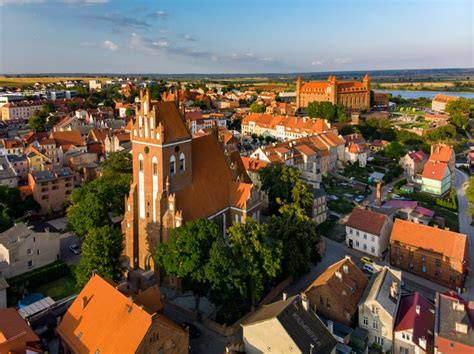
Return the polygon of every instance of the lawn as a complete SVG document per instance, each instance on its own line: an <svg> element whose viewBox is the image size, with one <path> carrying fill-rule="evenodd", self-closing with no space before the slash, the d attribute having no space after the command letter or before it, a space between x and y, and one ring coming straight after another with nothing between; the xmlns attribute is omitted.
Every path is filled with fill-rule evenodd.
<svg viewBox="0 0 474 354"><path fill-rule="evenodd" d="M12 76L10 77L0 76L0 86L25 86L32 85L37 82L46 83L54 83L59 81L76 80L82 80L88 83L89 80L93 80L97 79L103 81L109 80L111 78L103 77L65 77L43 76L33 76L29 77L23 76Z"/></svg>
<svg viewBox="0 0 474 354"><path fill-rule="evenodd" d="M449 228L452 231L458 232L459 230L459 219L458 214L440 206L423 202L418 202L419 205L426 208L433 210L437 216L443 217L445 220L445 226Z"/></svg>
<svg viewBox="0 0 474 354"><path fill-rule="evenodd" d="M43 284L35 289L29 289L31 293L36 292L42 293L45 297L49 296L50 297L57 301L58 300L65 298L74 294L77 292L76 280L73 273L51 282Z"/></svg>

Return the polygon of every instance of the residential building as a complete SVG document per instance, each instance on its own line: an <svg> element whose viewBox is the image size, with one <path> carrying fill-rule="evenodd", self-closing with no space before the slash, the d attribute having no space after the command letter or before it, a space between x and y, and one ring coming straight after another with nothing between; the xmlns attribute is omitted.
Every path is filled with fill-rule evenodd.
<svg viewBox="0 0 474 354"><path fill-rule="evenodd" d="M27 157L24 155L8 155L7 158L10 165L13 169L18 178L19 181L26 181L27 179L28 174L29 170L29 165Z"/></svg>
<svg viewBox="0 0 474 354"><path fill-rule="evenodd" d="M131 150L130 133L124 132L116 132L118 133L108 134L104 140L105 153L107 157L111 153L125 150L127 151Z"/></svg>
<svg viewBox="0 0 474 354"><path fill-rule="evenodd" d="M383 254L387 249L389 245L390 234L393 227L393 223L390 217L385 214L378 213L373 211L358 208L354 208L346 224L346 243L348 247L353 248L378 258L381 258Z"/></svg>
<svg viewBox="0 0 474 354"><path fill-rule="evenodd" d="M17 187L19 178L15 170L10 163L8 158L5 156L0 155L0 184L1 186L5 186L12 187L12 188Z"/></svg>
<svg viewBox="0 0 474 354"><path fill-rule="evenodd" d="M434 347L434 335L435 307L424 297L419 292L410 294L402 295L400 302L397 318L394 327L393 335L394 339L393 350L393 354L429 354L433 353Z"/></svg>
<svg viewBox="0 0 474 354"><path fill-rule="evenodd" d="M421 150L416 151L411 151L409 152L401 158L399 164L404 170L407 175L412 178L421 173L422 173L424 166L428 159L426 154Z"/></svg>
<svg viewBox="0 0 474 354"><path fill-rule="evenodd" d="M204 114L200 111L185 111L185 119L189 129L192 134L196 134L200 129L204 130L213 128L216 123L218 127L226 129L227 127L227 120L223 114L219 113L214 113Z"/></svg>
<svg viewBox="0 0 474 354"><path fill-rule="evenodd" d="M466 235L436 227L432 227L399 219L395 219L394 226L391 234L390 245L390 262L393 266L415 274L432 281L454 289L462 289L467 272L468 260L468 240Z"/></svg>
<svg viewBox="0 0 474 354"><path fill-rule="evenodd" d="M312 353L329 354L336 353L335 348L337 343L335 339L308 304L308 300L302 296L296 295L268 305L263 306L242 323L245 352L249 354L266 353Z"/></svg>
<svg viewBox="0 0 474 354"><path fill-rule="evenodd" d="M296 81L296 108L306 108L310 102L330 102L335 105L342 104L348 110L362 111L370 109L370 78L367 73L361 82L351 81L338 81L335 75L330 75L326 82L303 82L299 76Z"/></svg>
<svg viewBox="0 0 474 354"><path fill-rule="evenodd" d="M31 188L34 199L40 204L42 214L51 210L61 210L66 202L67 202L74 187L74 176L72 171L69 167L65 167L58 170L33 171L28 174L28 183Z"/></svg>
<svg viewBox="0 0 474 354"><path fill-rule="evenodd" d="M432 110L435 112L445 113L446 111L446 105L450 102L451 102L456 100L460 98L457 96L452 96L441 94L437 94L432 100Z"/></svg>
<svg viewBox="0 0 474 354"><path fill-rule="evenodd" d="M43 153L37 149L32 145L31 145L25 149L25 152L28 163L29 168L29 172L40 171L45 170L47 165L48 166L52 166L52 162L50 158L48 157Z"/></svg>
<svg viewBox="0 0 474 354"><path fill-rule="evenodd" d="M1 139L0 142L1 151L0 155L21 155L23 152L24 148L22 143L21 140L17 139L13 139L9 138L11 139Z"/></svg>
<svg viewBox="0 0 474 354"><path fill-rule="evenodd" d="M42 105L46 103L46 101L41 101L24 101L10 102L2 106L1 109L2 110L1 115L2 120L6 121L11 120L28 120L37 110L41 109Z"/></svg>
<svg viewBox="0 0 474 354"><path fill-rule="evenodd" d="M68 309L56 329L60 339L60 345L63 352L76 354L83 353L170 353L182 354L188 353L189 341L189 334L160 312L160 293L158 288L150 288L150 294L141 298L140 294L136 297L130 294L125 294L119 291L116 284L105 280L98 275L94 274Z"/></svg>
<svg viewBox="0 0 474 354"><path fill-rule="evenodd" d="M353 164L357 162L358 163L360 167L365 167L367 163L367 160L369 155L369 151L368 147L364 144L353 143L349 143L345 148L345 161Z"/></svg>
<svg viewBox="0 0 474 354"><path fill-rule="evenodd" d="M261 203L256 188L250 183L245 183L231 166L230 158L224 153L222 144L215 133L196 137L192 137L182 118L175 101L150 103L149 91L140 94L141 104L134 122L131 136L133 156L133 181L130 188L129 196L125 201L126 209L122 227L125 238L125 256L128 261L131 281L139 279L133 277L143 275L143 270L150 270L154 268L152 256L158 243L167 241L171 229L193 220L205 218L215 220L220 226L223 233L234 222L244 222L248 215L259 222Z"/></svg>
<svg viewBox="0 0 474 354"><path fill-rule="evenodd" d="M101 82L101 80L89 80L89 89L92 90L100 90L106 86L106 85Z"/></svg>
<svg viewBox="0 0 474 354"><path fill-rule="evenodd" d="M397 271L385 266L377 273L372 278L358 306L359 314L359 326L369 331L369 338L368 342L369 346L375 343L383 348L384 352L392 350L393 342L393 330L399 305L401 293L401 272Z"/></svg>
<svg viewBox="0 0 474 354"><path fill-rule="evenodd" d="M39 338L24 319L21 316L15 308L0 308L0 353L16 353L21 354L25 353L30 354L40 354L44 352L41 349L41 343Z"/></svg>
<svg viewBox="0 0 474 354"><path fill-rule="evenodd" d="M436 144L431 146L431 153L427 163L425 163L421 177L421 191L439 196L443 195L451 189L455 166L455 156L453 147L441 144Z"/></svg>
<svg viewBox="0 0 474 354"><path fill-rule="evenodd" d="M14 226L0 234L0 277L10 278L49 264L59 259L60 247L60 233L51 232L47 229L37 229L22 222L14 225Z"/></svg>
<svg viewBox="0 0 474 354"><path fill-rule="evenodd" d="M358 304L363 294L368 282L366 276L348 256L327 268L322 274L318 276L308 288L304 292L313 308L320 314L328 319L348 325L352 325L356 319Z"/></svg>
<svg viewBox="0 0 474 354"><path fill-rule="evenodd" d="M318 225L322 223L326 220L328 216L329 210L327 206L327 196L326 192L322 189L316 189L312 188L311 191L313 195L313 201L311 218L314 223Z"/></svg>
<svg viewBox="0 0 474 354"><path fill-rule="evenodd" d="M260 176L260 171L266 167L270 164L257 158L246 157L242 156L241 159L245 169L247 173L253 184L259 193L259 197L263 202L264 207L268 207L268 195L261 190L262 182Z"/></svg>
<svg viewBox="0 0 474 354"><path fill-rule="evenodd" d="M473 306L472 301L466 301L459 294L452 292L444 294L437 293L435 303L434 345L436 354L449 354L470 353L474 353L474 326L472 310Z"/></svg>
<svg viewBox="0 0 474 354"><path fill-rule="evenodd" d="M327 132L332 132L336 135L338 134L337 129L331 127L329 123L322 119L314 119L306 117L301 117L277 115L255 113L251 113L242 119L242 134L246 135L250 135L254 134L264 136L272 136L277 139L282 140L291 140L313 135L320 134Z"/></svg>

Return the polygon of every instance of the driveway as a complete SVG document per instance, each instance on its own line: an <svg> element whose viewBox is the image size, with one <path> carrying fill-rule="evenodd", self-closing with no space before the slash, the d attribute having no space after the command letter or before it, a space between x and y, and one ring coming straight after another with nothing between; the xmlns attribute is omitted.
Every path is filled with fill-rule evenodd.
<svg viewBox="0 0 474 354"><path fill-rule="evenodd" d="M474 228L471 224L472 220L472 216L469 210L469 203L466 196L466 191L468 184L469 177L463 172L457 169L456 168L454 182L453 184L457 191L460 232L467 235L469 242L469 265L471 269L474 267ZM471 270L466 280L465 287L467 291L462 295L467 299L474 300L474 275Z"/></svg>
<svg viewBox="0 0 474 354"><path fill-rule="evenodd" d="M80 255L75 255L68 249L72 244L76 244L80 245L81 243L77 235L70 232L68 232L60 235L60 259L66 263L70 265L77 265L80 259Z"/></svg>

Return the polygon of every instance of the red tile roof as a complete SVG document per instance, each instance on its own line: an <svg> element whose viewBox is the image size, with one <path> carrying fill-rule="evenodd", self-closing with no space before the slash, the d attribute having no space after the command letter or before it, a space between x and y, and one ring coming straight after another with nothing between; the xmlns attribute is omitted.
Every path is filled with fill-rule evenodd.
<svg viewBox="0 0 474 354"><path fill-rule="evenodd" d="M69 145L80 146L84 145L84 142L79 131L75 130L73 131L72 131L51 132L50 137L50 138L55 140L56 142L57 147L64 145Z"/></svg>
<svg viewBox="0 0 474 354"><path fill-rule="evenodd" d="M432 145L432 151L429 160L434 161L447 162L445 163L449 162L454 155L454 151L452 147L450 146L445 145L441 144L435 144L437 145Z"/></svg>
<svg viewBox="0 0 474 354"><path fill-rule="evenodd" d="M435 317L434 313L435 307L428 300L423 297L420 293L416 292L416 293L403 296L400 302L398 314L394 328L394 332L411 331L412 337L412 342L419 346L419 340L423 337L426 341L426 348L422 348L428 353L432 353L434 342L433 332L434 334L434 325Z"/></svg>
<svg viewBox="0 0 474 354"><path fill-rule="evenodd" d="M441 94L437 94L433 99L433 101L436 101L444 103L448 103L456 100L460 98L457 96L452 96Z"/></svg>
<svg viewBox="0 0 474 354"><path fill-rule="evenodd" d="M398 242L434 252L439 253L451 258L461 260L467 260L467 249L468 241L466 235L459 233L438 228L415 223L399 219L396 219L394 225L391 235L391 242Z"/></svg>
<svg viewBox="0 0 474 354"><path fill-rule="evenodd" d="M38 337L21 316L15 308L2 308L0 311L0 353L8 353L23 354L34 344L39 345L40 340ZM36 348L34 352L41 353L43 352Z"/></svg>
<svg viewBox="0 0 474 354"><path fill-rule="evenodd" d="M443 162L432 161L428 161L425 165L422 173L422 177L428 179L439 181L442 181L448 169L448 164Z"/></svg>
<svg viewBox="0 0 474 354"><path fill-rule="evenodd" d="M373 235L380 236L383 227L388 220L388 216L384 214L377 213L366 209L354 208L345 226L351 227L351 228L369 233Z"/></svg>

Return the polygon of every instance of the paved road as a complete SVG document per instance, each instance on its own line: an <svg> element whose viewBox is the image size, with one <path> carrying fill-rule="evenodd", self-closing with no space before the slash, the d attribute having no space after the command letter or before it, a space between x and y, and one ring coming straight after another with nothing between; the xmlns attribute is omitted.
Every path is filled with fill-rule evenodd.
<svg viewBox="0 0 474 354"><path fill-rule="evenodd" d="M73 233L68 232L61 235L60 240L60 259L68 264L79 264L80 255L75 255L69 250L69 246L73 244L81 245L79 238Z"/></svg>
<svg viewBox="0 0 474 354"><path fill-rule="evenodd" d="M468 236L469 244L469 262L471 271L466 280L465 287L468 290L462 295L469 300L474 300L474 275L472 270L474 267L474 228L471 224L472 220L472 216L468 209L469 209L469 203L466 197L466 189L468 185L468 176L463 172L457 169L456 168L455 173L454 187L457 189L459 219L460 227L460 232L465 234Z"/></svg>

